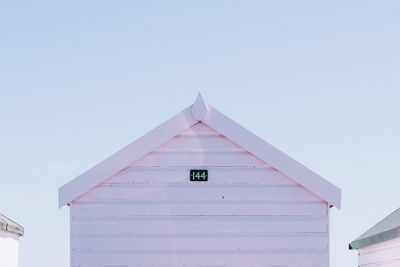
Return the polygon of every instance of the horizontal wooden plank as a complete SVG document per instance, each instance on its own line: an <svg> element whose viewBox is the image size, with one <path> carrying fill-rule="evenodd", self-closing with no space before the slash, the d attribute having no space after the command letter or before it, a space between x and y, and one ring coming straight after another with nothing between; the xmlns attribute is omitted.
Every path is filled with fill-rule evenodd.
<svg viewBox="0 0 400 267"><path fill-rule="evenodd" d="M316 196L302 187L297 185L280 185L236 184L218 185L206 183L194 182L187 184L152 185L134 184L110 184L103 184L88 192L76 201L92 201L96 200L103 201L113 200L144 201L156 201L175 200L190 201L194 200L201 201L217 201L240 200L244 201L261 200L287 200L291 201L304 200L319 200Z"/></svg>
<svg viewBox="0 0 400 267"><path fill-rule="evenodd" d="M180 201L174 202L168 202L164 201L156 202L124 202L120 201L100 202L72 202L71 211L71 216L111 216L160 215L306 215L315 215L326 216L327 212L327 207L326 202L303 202L299 201L295 202L278 202L256 201L249 201L245 202L239 201L230 201L220 200L222 201L184 202Z"/></svg>
<svg viewBox="0 0 400 267"><path fill-rule="evenodd" d="M187 129L177 136L188 135L194 136L192 135L198 136L211 135L215 135L222 136L222 135L210 127L203 123L200 122L193 125L193 126Z"/></svg>
<svg viewBox="0 0 400 267"><path fill-rule="evenodd" d="M248 183L255 184L296 184L294 181L271 168L267 167L256 168L250 167L207 167L209 178L208 183L223 184L244 184ZM165 168L157 167L150 168L138 167L130 167L113 177L103 182L106 184L127 184L148 183L152 184L157 183L161 184L168 183L190 183L189 178L189 174L191 167L169 167Z"/></svg>
<svg viewBox="0 0 400 267"><path fill-rule="evenodd" d="M374 263L382 263L387 261L400 260L400 246L396 246L394 247L386 248L381 250L377 250L370 252L369 252L363 251L365 252L359 254L359 265L364 265Z"/></svg>
<svg viewBox="0 0 400 267"><path fill-rule="evenodd" d="M360 255L367 254L374 252L379 251L390 248L394 247L398 247L400 244L400 238L395 238L386 241L370 245L369 246L360 248L358 251Z"/></svg>
<svg viewBox="0 0 400 267"><path fill-rule="evenodd" d="M174 152L154 151L151 152L143 158L135 162L132 166L182 166L197 167L206 166L210 167L227 166L248 166L261 167L267 164L246 151L228 152Z"/></svg>
<svg viewBox="0 0 400 267"><path fill-rule="evenodd" d="M172 265L187 265L195 263L199 265L223 265L227 266L244 265L277 265L281 266L290 265L297 265L300 263L303 265L328 265L328 251L312 251L306 250L292 251L288 250L276 251L260 251L256 252L238 251L233 252L227 251L189 252L174 252L176 253L154 251L144 252L114 252L92 251L78 251L74 250L72 254L71 260L73 264L85 265L90 264L103 264L108 266L117 265L126 266L145 265L164 265L168 263Z"/></svg>
<svg viewBox="0 0 400 267"><path fill-rule="evenodd" d="M19 241L12 238L6 238L0 237L0 247L4 247L16 249L19 247Z"/></svg>
<svg viewBox="0 0 400 267"><path fill-rule="evenodd" d="M18 248L9 247L5 245L1 244L0 245L0 257L3 256L14 257L18 257Z"/></svg>
<svg viewBox="0 0 400 267"><path fill-rule="evenodd" d="M171 235L130 235L126 234L120 235L75 235L71 236L71 243L72 249L79 250L117 251L121 250L128 251L169 251L172 253L176 251L222 251L244 251L276 249L302 249L327 250L328 239L326 234L312 234L308 233L306 234L223 234Z"/></svg>
<svg viewBox="0 0 400 267"><path fill-rule="evenodd" d="M17 256L12 254L8 254L8 251L4 252L0 251L0 266L6 266L4 267L11 266L18 266L18 258Z"/></svg>
<svg viewBox="0 0 400 267"><path fill-rule="evenodd" d="M174 138L156 150L159 151L179 151L183 152L192 151L199 151L208 152L217 151L221 152L223 151L228 152L241 151L245 150L227 139L221 135L215 134L207 135L180 135Z"/></svg>
<svg viewBox="0 0 400 267"><path fill-rule="evenodd" d="M177 234L216 233L326 233L328 230L328 217L322 217L284 216L187 216L153 216L149 217L137 216L136 217L88 218L71 217L71 228L72 234L85 234L89 235L104 234L133 234L137 233L146 234Z"/></svg>

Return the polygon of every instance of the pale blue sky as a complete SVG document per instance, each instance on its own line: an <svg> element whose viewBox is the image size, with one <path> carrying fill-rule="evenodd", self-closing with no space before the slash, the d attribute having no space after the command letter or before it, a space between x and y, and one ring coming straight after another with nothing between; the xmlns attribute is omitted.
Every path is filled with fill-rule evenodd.
<svg viewBox="0 0 400 267"><path fill-rule="evenodd" d="M8 1L0 3L0 211L24 226L26 234L21 241L20 267L67 267L69 263L69 211L67 207L57 210L57 189L62 185L191 104L200 90L206 102L338 186L343 190L342 210L331 209L331 267L357 266L357 254L347 250L348 243L381 219L400 206L399 188L400 114L400 1L394 1L113 1Z"/></svg>

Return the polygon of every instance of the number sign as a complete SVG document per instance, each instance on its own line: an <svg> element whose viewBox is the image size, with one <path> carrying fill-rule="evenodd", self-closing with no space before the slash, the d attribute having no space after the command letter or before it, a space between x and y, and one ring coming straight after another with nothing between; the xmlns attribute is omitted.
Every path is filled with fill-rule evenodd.
<svg viewBox="0 0 400 267"><path fill-rule="evenodd" d="M198 169L194 170L190 170L190 181L195 182L199 182L208 181L208 170L201 169Z"/></svg>

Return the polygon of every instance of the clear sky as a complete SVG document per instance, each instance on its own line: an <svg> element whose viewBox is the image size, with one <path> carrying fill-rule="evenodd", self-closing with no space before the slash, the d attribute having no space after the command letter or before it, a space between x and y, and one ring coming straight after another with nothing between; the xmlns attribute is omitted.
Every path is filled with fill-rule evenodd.
<svg viewBox="0 0 400 267"><path fill-rule="evenodd" d="M357 266L357 252L347 250L348 243L400 206L399 188L400 110L400 1L97 1L2 1L0 8L0 211L25 227L26 235L21 239L20 267L69 267L69 207L57 208L57 191L59 187L193 103L198 91L202 93L205 101L342 189L342 209L331 208L331 267Z"/></svg>

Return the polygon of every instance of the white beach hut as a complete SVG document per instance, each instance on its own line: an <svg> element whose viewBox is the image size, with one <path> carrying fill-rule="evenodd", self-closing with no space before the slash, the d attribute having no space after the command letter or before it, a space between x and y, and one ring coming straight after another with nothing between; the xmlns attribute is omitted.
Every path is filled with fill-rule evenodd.
<svg viewBox="0 0 400 267"><path fill-rule="evenodd" d="M329 267L329 212L331 205L340 208L341 190L335 186L253 134L203 101L199 94L194 104L60 188L59 193L59 206L70 205L71 257L71 266L87 267L92 266L171 266L202 267L223 266L302 266Z"/></svg>
<svg viewBox="0 0 400 267"><path fill-rule="evenodd" d="M369 267L396 267L400 266L400 209L398 209L385 218L349 244L349 249L358 249L358 266Z"/></svg>
<svg viewBox="0 0 400 267"><path fill-rule="evenodd" d="M18 267L19 243L19 239L24 233L24 228L10 219L0 213L0 267Z"/></svg>

